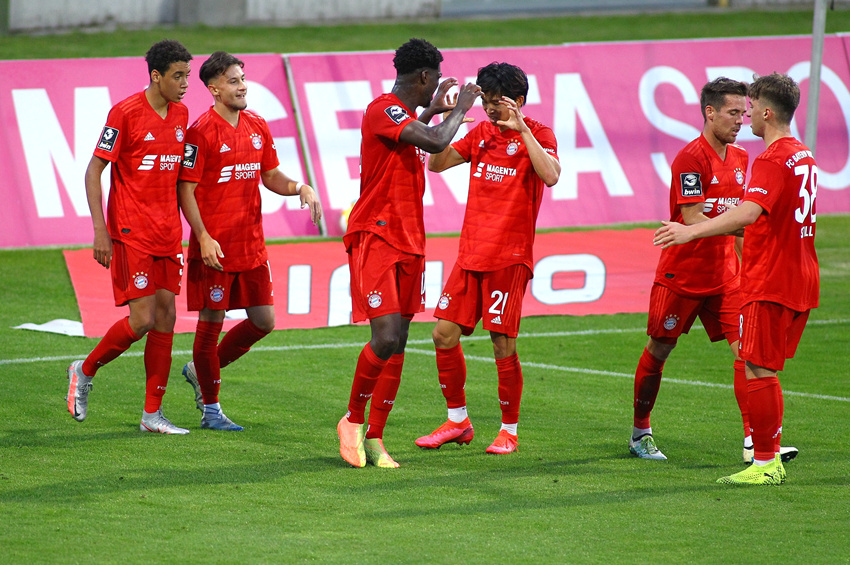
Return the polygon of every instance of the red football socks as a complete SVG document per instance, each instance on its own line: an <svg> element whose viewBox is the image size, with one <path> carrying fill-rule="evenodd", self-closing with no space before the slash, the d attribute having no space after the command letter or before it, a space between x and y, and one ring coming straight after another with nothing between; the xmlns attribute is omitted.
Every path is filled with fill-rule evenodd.
<svg viewBox="0 0 850 565"><path fill-rule="evenodd" d="M438 371L438 378L442 393L446 399L448 408L460 408L466 406L465 392L466 370L465 360L460 342L455 347L444 349L436 347L436 363Z"/></svg>
<svg viewBox="0 0 850 565"><path fill-rule="evenodd" d="M269 332L259 328L248 319L245 319L227 332L218 347L218 354L220 362L220 367L223 368L235 361L250 350L251 346L271 332Z"/></svg>
<svg viewBox="0 0 850 565"><path fill-rule="evenodd" d="M101 340L85 360L82 367L83 373L89 377L93 377L101 366L105 365L119 356L131 346L135 342L142 338L137 336L130 326L129 321L129 317L125 317L114 324L107 332Z"/></svg>
<svg viewBox="0 0 850 565"><path fill-rule="evenodd" d="M750 413L750 421L754 446L754 456L756 460L767 461L773 459L778 450L782 421L782 393L778 377L771 377L755 378L748 380L748 402Z"/></svg>
<svg viewBox="0 0 850 565"><path fill-rule="evenodd" d="M523 384L523 377L518 356L515 352L514 354L503 359L496 359L496 363L498 374L498 395L502 412L502 424L516 424L518 420Z"/></svg>
<svg viewBox="0 0 850 565"><path fill-rule="evenodd" d="M193 346L193 359L198 381L202 392L204 405L217 403L221 380L220 373L220 360L218 350L218 340L224 323L199 321L197 325L195 338Z"/></svg>
<svg viewBox="0 0 850 565"><path fill-rule="evenodd" d="M404 359L404 353L393 355L386 364L378 379L373 392L368 421L368 425L365 437L369 439L382 438L384 428L395 401L400 382Z"/></svg>
<svg viewBox="0 0 850 565"><path fill-rule="evenodd" d="M636 370L634 388L634 428L645 429L650 428L650 415L655 403L660 386L664 362L654 357L645 347Z"/></svg>
<svg viewBox="0 0 850 565"><path fill-rule="evenodd" d="M745 361L736 358L733 365L734 369L734 392L739 408L741 414L744 431L744 438L751 434L749 415L747 386L747 380L745 372Z"/></svg>
<svg viewBox="0 0 850 565"><path fill-rule="evenodd" d="M146 385L145 412L152 413L161 408L162 398L166 390L172 359L173 332L165 333L154 330L150 330L147 335L144 357L146 376Z"/></svg>
<svg viewBox="0 0 850 565"><path fill-rule="evenodd" d="M348 408L349 413L348 420L352 423L361 424L365 423L365 407L372 395L380 375L388 361L380 358L374 353L369 343L362 350L358 360L352 385Z"/></svg>

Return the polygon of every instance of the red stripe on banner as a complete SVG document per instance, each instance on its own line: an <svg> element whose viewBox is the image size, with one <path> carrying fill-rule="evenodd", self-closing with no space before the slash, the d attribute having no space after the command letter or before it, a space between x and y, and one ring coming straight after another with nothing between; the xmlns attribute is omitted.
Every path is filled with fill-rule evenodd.
<svg viewBox="0 0 850 565"><path fill-rule="evenodd" d="M653 229L634 229L625 231L612 230L538 234L535 243L535 276L529 285L523 305L523 315L578 315L646 312L659 251L651 242ZM334 241L270 245L268 249L274 282L276 329L313 328L350 324L349 272L343 243ZM95 262L90 249L63 252L81 313L85 336L101 337L117 319L127 314L127 307L116 309L113 302L109 271ZM444 282L455 262L458 245L458 237L434 237L427 240L426 294L427 310L416 316L415 321L434 322L432 314ZM186 310L186 296L178 296L175 333L194 332L198 314ZM228 319L225 323L225 330L239 321Z"/></svg>

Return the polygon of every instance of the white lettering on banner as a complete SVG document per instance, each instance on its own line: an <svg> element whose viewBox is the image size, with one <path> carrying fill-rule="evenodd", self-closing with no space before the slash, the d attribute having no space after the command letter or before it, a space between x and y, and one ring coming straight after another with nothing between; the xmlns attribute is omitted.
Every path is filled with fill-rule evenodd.
<svg viewBox="0 0 850 565"><path fill-rule="evenodd" d="M665 66L658 66L647 70L641 78L639 85L639 97L641 108L649 123L662 132L685 142L689 142L700 135L700 130L687 123L668 117L662 113L655 101L655 91L662 84L671 84L682 93L685 103L699 105L699 96L687 76L679 70ZM664 152L651 153L650 157L657 175L665 186L670 186L672 178L670 167Z"/></svg>
<svg viewBox="0 0 850 565"><path fill-rule="evenodd" d="M826 85L834 94L841 109L844 121L843 132L850 136L850 93L838 75L828 67L822 65L821 74L821 84ZM850 144L848 144L848 154L844 166L837 173L830 173L823 170L819 165L818 176L818 188L824 188L832 190L841 190L850 186ZM794 64L787 74L799 83L808 79L811 65L809 61ZM791 126L793 135L798 139L802 140L797 127L796 120L792 120Z"/></svg>
<svg viewBox="0 0 850 565"><path fill-rule="evenodd" d="M333 270L329 281L328 300L328 317L327 326L331 327L350 324L351 320L350 275L349 265L343 265Z"/></svg>
<svg viewBox="0 0 850 565"><path fill-rule="evenodd" d="M425 268L425 292L426 300L425 305L426 309L435 309L442 291L444 266L442 261L426 261Z"/></svg>
<svg viewBox="0 0 850 565"><path fill-rule="evenodd" d="M348 158L359 159L361 136L359 128L340 128L337 111L364 111L373 98L369 81L339 82L304 83L304 87L307 99L326 187L329 195L329 208L343 210L349 207L359 196L359 176L352 177L349 171Z"/></svg>
<svg viewBox="0 0 850 565"><path fill-rule="evenodd" d="M277 96L269 89L260 83L252 81L246 81L250 94L248 98L249 102L249 108L261 116L268 122L289 118L285 107ZM289 178L300 179L306 178L303 172L297 141L294 137L275 137L274 141L281 169ZM285 203L288 210L295 210L300 209L300 198L288 198L268 190L261 190L262 214L272 214L277 212Z"/></svg>
<svg viewBox="0 0 850 565"><path fill-rule="evenodd" d="M312 265L291 265L289 268L288 277L287 314L309 314L311 309L311 289Z"/></svg>
<svg viewBox="0 0 850 565"><path fill-rule="evenodd" d="M554 255L546 257L537 262L534 268L534 277L531 282L531 292L533 297L543 304L551 305L592 302L601 298L604 292L606 283L606 268L604 262L597 256L590 254L573 254L571 255ZM553 278L555 274L561 272L583 272L585 276L585 284L582 288L558 289L553 288Z"/></svg>
<svg viewBox="0 0 850 565"><path fill-rule="evenodd" d="M77 216L90 216L84 185L85 171L111 105L108 88L104 87L74 88L74 150L73 154L45 89L12 89L12 96L38 218L52 218L65 217L56 176L60 178ZM105 171L104 194L108 193L108 176Z"/></svg>
<svg viewBox="0 0 850 565"><path fill-rule="evenodd" d="M569 200L578 198L578 173L599 173L610 196L632 196L633 192L626 176L608 139L579 74L575 73L556 74L555 81L555 104L554 131L559 143L559 155L561 159L562 172L559 183L552 187L552 200ZM592 147L576 148L578 118L583 123Z"/></svg>

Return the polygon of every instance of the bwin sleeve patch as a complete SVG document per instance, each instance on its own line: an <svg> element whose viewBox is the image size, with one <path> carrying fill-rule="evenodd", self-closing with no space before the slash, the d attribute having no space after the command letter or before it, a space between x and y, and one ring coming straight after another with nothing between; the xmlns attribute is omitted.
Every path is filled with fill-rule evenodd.
<svg viewBox="0 0 850 565"><path fill-rule="evenodd" d="M695 197L703 195L700 173L680 173L681 193L683 197Z"/></svg>

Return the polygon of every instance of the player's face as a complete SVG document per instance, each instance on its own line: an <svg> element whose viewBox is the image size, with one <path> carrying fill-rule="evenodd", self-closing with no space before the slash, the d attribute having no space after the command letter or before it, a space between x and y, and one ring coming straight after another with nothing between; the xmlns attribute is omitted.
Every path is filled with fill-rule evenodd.
<svg viewBox="0 0 850 565"><path fill-rule="evenodd" d="M507 121L510 117L510 112L506 106L500 103L502 97L500 93L495 93L490 92L486 93L482 93L481 99L483 108L488 118L492 124L496 125L496 121Z"/></svg>
<svg viewBox="0 0 850 565"><path fill-rule="evenodd" d="M754 135L760 137L764 137L765 129L765 124L764 120L765 108L759 99L750 99L750 109L749 113L751 121L751 127Z"/></svg>
<svg viewBox="0 0 850 565"><path fill-rule="evenodd" d="M161 96L166 100L170 102L180 102L184 96L188 87L188 80L190 72L190 66L188 62L176 62L170 64L165 73L161 75L155 71L158 80L155 79L158 85Z"/></svg>
<svg viewBox="0 0 850 565"><path fill-rule="evenodd" d="M743 119L747 113L746 99L744 96L732 95L727 94L724 98L724 103L721 108L714 110L711 128L715 138L725 144L734 143L743 124Z"/></svg>
<svg viewBox="0 0 850 565"><path fill-rule="evenodd" d="M239 111L244 110L247 106L246 96L247 92L247 84L245 80L245 75L242 69L239 65L232 65L221 75L211 82L209 88L214 97L228 108L235 111Z"/></svg>
<svg viewBox="0 0 850 565"><path fill-rule="evenodd" d="M433 96L439 84L442 74L439 65L437 69L427 69L422 71L425 75L425 84L423 94L423 100L420 106L425 107L429 106L433 98Z"/></svg>

